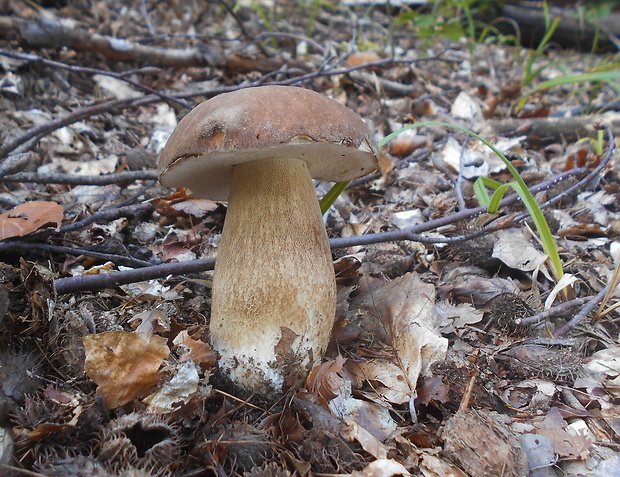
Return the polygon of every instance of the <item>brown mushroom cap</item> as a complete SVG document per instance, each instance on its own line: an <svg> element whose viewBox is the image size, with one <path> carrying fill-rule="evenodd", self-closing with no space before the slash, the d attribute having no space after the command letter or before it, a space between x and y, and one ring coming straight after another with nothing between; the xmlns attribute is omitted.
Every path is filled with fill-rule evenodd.
<svg viewBox="0 0 620 477"><path fill-rule="evenodd" d="M357 114L334 100L313 91L290 86L263 86L222 94L200 104L180 121L161 155L159 166L159 181L166 187L187 187L197 197L227 200L232 180L232 165L267 158L295 158L305 160L311 176L316 179L339 182L355 179L376 170L378 147L370 130Z"/></svg>

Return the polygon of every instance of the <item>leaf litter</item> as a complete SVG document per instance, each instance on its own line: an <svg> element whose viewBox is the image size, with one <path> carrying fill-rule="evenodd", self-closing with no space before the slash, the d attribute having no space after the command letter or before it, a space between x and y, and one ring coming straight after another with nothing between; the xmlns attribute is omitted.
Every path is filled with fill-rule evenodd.
<svg viewBox="0 0 620 477"><path fill-rule="evenodd" d="M515 107L526 87L518 85L523 52L519 47L437 39L431 44L411 33L414 24L399 24L389 48L382 47L393 18L384 7L318 6L311 35L304 6L291 2L226 9L223 2L210 4L201 12L193 6L146 5L139 2L43 7L11 1L0 18L14 18L5 27L46 14L49 36L58 18L79 17L78 30L95 54L49 40L44 51L21 31L2 38L2 78L0 84L1 157L27 162L18 173L43 175L43 182L6 179L0 192L3 260L0 273L0 386L1 472L53 475L339 475L368 476L527 475L533 468L560 469L566 475L605 475L616 460L620 430L616 290L603 310L594 311L564 338L550 336L578 312L562 305L559 287L572 286L578 298L595 297L612 279L617 261L610 252L619 235L617 161L545 212L560 248L570 283L554 286L545 269L545 256L527 220L493 232L498 216L477 212L471 180L484 175L503 183L510 181L503 164L481 144L433 125L409 130L383 149L379 171L346 191L324 217L328 231L334 239L395 232L405 234L438 218L445 221L430 230L377 243L355 242L334 250L340 298L332 340L325 360L304 381L291 378L291 390L275 404L241 393L218 375L217 354L209 347L210 272L171 273L101 290L56 294L57 279L130 271L120 258L140 259L140 265L191 262L216 256L226 206L162 189L148 179L122 179L109 185L67 184L66 177L87 179L146 170L152 181L154 160L187 107L220 91L270 81L293 81L336 98L363 116L382 138L404 125L426 120L451 122L480 131L509 157L529 186L546 186L535 192L540 203L557 196L576 183L576 169L593 169L602 159L582 129L536 130L548 114L566 115L569 107L618 100L613 88L575 88L566 85L533 95L518 118ZM616 61L612 55L549 50L540 61L561 62L576 72L599 61ZM198 44L201 59L175 66L161 61L172 50L181 58ZM126 57L93 41L93 32L136 55ZM499 209L510 220L524 210L517 200ZM361 26L357 45L348 32L353 12ZM22 133L28 156L21 156L9 147ZM557 307L557 312L525 327L522 321ZM487 234L468 240L448 240L479 231L490 226ZM83 116L69 116L90 106L103 108ZM510 133L501 129L506 119L519 121ZM27 50L42 60L14 59ZM128 203L143 207L116 216ZM258 37L275 27L283 36ZM144 85L160 94L148 97ZM385 61L394 52L399 62Z"/></svg>

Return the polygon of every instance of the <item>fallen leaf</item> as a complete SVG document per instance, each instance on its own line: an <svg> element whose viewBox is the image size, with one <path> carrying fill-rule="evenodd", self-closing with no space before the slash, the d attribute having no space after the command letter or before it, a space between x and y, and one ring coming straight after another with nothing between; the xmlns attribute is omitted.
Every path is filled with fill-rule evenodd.
<svg viewBox="0 0 620 477"><path fill-rule="evenodd" d="M349 441L356 440L364 449L367 452L377 459L386 459L389 449L386 445L382 444L380 441L364 428L357 424L353 418L346 418L345 421L346 427L342 432L343 437Z"/></svg>
<svg viewBox="0 0 620 477"><path fill-rule="evenodd" d="M411 391L407 378L404 375L402 370L397 364L390 360L382 359L373 359L347 363L347 368L356 378L360 387L361 387L364 381L371 383L373 390L390 403L399 404L409 403Z"/></svg>
<svg viewBox="0 0 620 477"><path fill-rule="evenodd" d="M217 360L217 353L207 343L191 338L186 330L182 330L173 340L173 344L185 346L188 350L187 353L180 357L182 359L189 359L205 370L214 366Z"/></svg>
<svg viewBox="0 0 620 477"><path fill-rule="evenodd" d="M411 475L403 465L392 459L378 459L369 464L361 471L354 471L351 475L351 477L392 477L398 475L407 476Z"/></svg>
<svg viewBox="0 0 620 477"><path fill-rule="evenodd" d="M370 303L367 304L376 315L380 316L388 328L393 347L398 356L398 361L404 372L410 391L414 392L419 375L425 369L433 362L444 359L447 350L448 340L440 335L439 330L440 319L435 310L435 289L433 285L422 282L418 274L408 273L396 279L371 292Z"/></svg>
<svg viewBox="0 0 620 477"><path fill-rule="evenodd" d="M515 269L522 271L530 272L542 266L547 261L547 255L537 249L533 244L531 240L526 237L521 229L507 229L496 232L496 240L494 244L492 256L500 260L508 266Z"/></svg>
<svg viewBox="0 0 620 477"><path fill-rule="evenodd" d="M200 380L196 363L192 361L186 361L179 365L172 379L164 384L157 392L149 396L143 400L148 406L148 412L159 414L169 413L177 410L187 403L197 393Z"/></svg>
<svg viewBox="0 0 620 477"><path fill-rule="evenodd" d="M213 211L219 207L217 203L209 199L187 199L187 200L180 202L172 204L173 209L195 217L204 217L208 213Z"/></svg>
<svg viewBox="0 0 620 477"><path fill-rule="evenodd" d="M460 411L447 420L442 432L442 437L444 441L443 455L448 458L472 476L494 475L508 477L520 477L528 474L527 457L516 437L499 414L491 411L470 409L471 410Z"/></svg>
<svg viewBox="0 0 620 477"><path fill-rule="evenodd" d="M314 367L307 378L307 387L309 391L318 395L318 404L327 407L327 403L337 397L338 382L342 379L335 374L341 371L346 361L342 356L338 355L335 360L331 360L320 364Z"/></svg>
<svg viewBox="0 0 620 477"><path fill-rule="evenodd" d="M420 470L422 477L468 477L468 475L456 466L445 459L441 459L435 455L431 454L429 451L425 451L421 457Z"/></svg>
<svg viewBox="0 0 620 477"><path fill-rule="evenodd" d="M27 235L47 225L52 225L58 228L62 221L64 212L63 207L55 202L41 201L34 201L21 204L9 211L0 215L0 241L10 237L15 237Z"/></svg>
<svg viewBox="0 0 620 477"><path fill-rule="evenodd" d="M430 377L424 380L424 385L418 389L418 395L416 403L417 402L427 406L432 401L441 403L445 403L449 402L449 388L440 377Z"/></svg>
<svg viewBox="0 0 620 477"><path fill-rule="evenodd" d="M157 383L158 371L163 361L169 353L165 338L155 335L148 338L140 334L121 331L117 331L85 336L83 340L86 351L85 373L98 385L97 391L104 399L107 406L112 409L122 406L150 390Z"/></svg>
<svg viewBox="0 0 620 477"><path fill-rule="evenodd" d="M590 454L590 448L594 441L586 432L570 432L567 424L557 407L552 407L542 421L535 424L535 432L550 439L552 445L556 454L562 458L579 460L587 458Z"/></svg>

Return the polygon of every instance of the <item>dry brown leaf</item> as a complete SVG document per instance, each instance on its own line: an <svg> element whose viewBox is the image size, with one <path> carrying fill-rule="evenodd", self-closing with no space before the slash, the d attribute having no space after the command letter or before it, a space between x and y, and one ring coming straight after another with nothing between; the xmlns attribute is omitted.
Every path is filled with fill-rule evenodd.
<svg viewBox="0 0 620 477"><path fill-rule="evenodd" d="M422 476L425 477L468 477L468 474L467 474L453 464L446 460L442 459L435 455L431 454L432 450L430 451L426 451L422 454L419 468Z"/></svg>
<svg viewBox="0 0 620 477"><path fill-rule="evenodd" d="M347 360L340 355L338 355L335 360L331 360L314 367L307 378L307 387L309 391L318 395L318 404L327 407L327 403L337 397L338 382L342 379L334 374L340 372Z"/></svg>
<svg viewBox="0 0 620 477"><path fill-rule="evenodd" d="M349 441L357 441L364 449L367 452L377 459L386 459L389 451L389 448L378 440L378 439L352 419L347 417L345 420L346 427L342 431L342 436Z"/></svg>
<svg viewBox="0 0 620 477"><path fill-rule="evenodd" d="M391 360L378 359L364 361L352 362L347 363L347 368L356 378L358 382L358 386L362 387L363 381L367 381L371 384L374 391L389 402L396 404L401 404L409 402L411 395L411 390L401 368Z"/></svg>
<svg viewBox="0 0 620 477"><path fill-rule="evenodd" d="M575 435L567 431L568 426L557 407L552 407L542 421L535 424L536 433L544 436L550 439L556 454L562 458L579 460L587 458L590 454L590 448L593 441L586 433L582 433Z"/></svg>
<svg viewBox="0 0 620 477"><path fill-rule="evenodd" d="M172 204L173 209L195 217L204 217L208 212L212 212L218 207L217 203L211 200L207 199L189 199L184 201Z"/></svg>
<svg viewBox="0 0 620 477"><path fill-rule="evenodd" d="M464 411L460 411L447 420L442 432L442 437L444 441L443 455L448 458L472 476L495 475L507 477L521 477L527 475L528 463L527 456L515 435L505 423L501 415L492 411L470 409Z"/></svg>
<svg viewBox="0 0 620 477"><path fill-rule="evenodd" d="M448 341L439 334L439 318L436 314L435 307L435 289L433 285L423 282L416 273L408 273L396 279L371 292L369 304L387 325L394 349L397 353L399 364L406 373L405 377L408 381L409 389L413 392L422 369L438 359L443 359L447 350Z"/></svg>
<svg viewBox="0 0 620 477"><path fill-rule="evenodd" d="M0 241L7 238L27 235L47 225L60 226L62 221L64 212L63 207L55 202L43 201L31 201L17 206L10 211L0 215Z"/></svg>
<svg viewBox="0 0 620 477"><path fill-rule="evenodd" d="M97 391L104 399L107 406L112 409L119 407L131 401L135 398L145 393L156 384L158 371L163 361L170 354L165 338L154 335L146 338L143 334L119 331L85 336L83 340L86 351L85 373L98 385Z"/></svg>
<svg viewBox="0 0 620 477"><path fill-rule="evenodd" d="M217 354L207 343L191 338L186 330L182 330L173 341L174 345L183 345L188 349L188 353L181 357L184 359L190 359L200 366L204 370L205 370L214 366L217 360Z"/></svg>
<svg viewBox="0 0 620 477"><path fill-rule="evenodd" d="M354 471L351 475L351 477L392 477L397 475L400 476L409 476L411 475L402 464L392 459L379 459L367 465L362 471Z"/></svg>

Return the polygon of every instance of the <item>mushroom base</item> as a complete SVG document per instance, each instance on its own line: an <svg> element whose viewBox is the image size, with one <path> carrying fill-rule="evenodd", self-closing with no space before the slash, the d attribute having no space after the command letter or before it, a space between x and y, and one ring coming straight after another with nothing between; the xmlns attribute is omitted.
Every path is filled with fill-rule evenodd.
<svg viewBox="0 0 620 477"><path fill-rule="evenodd" d="M336 309L336 286L331 254L314 187L305 162L298 159L272 159L235 165L228 209L214 273L210 330L213 347L221 354L220 367L233 382L243 388L264 395L280 391L284 385L306 376L310 368L320 361L328 344Z"/></svg>

